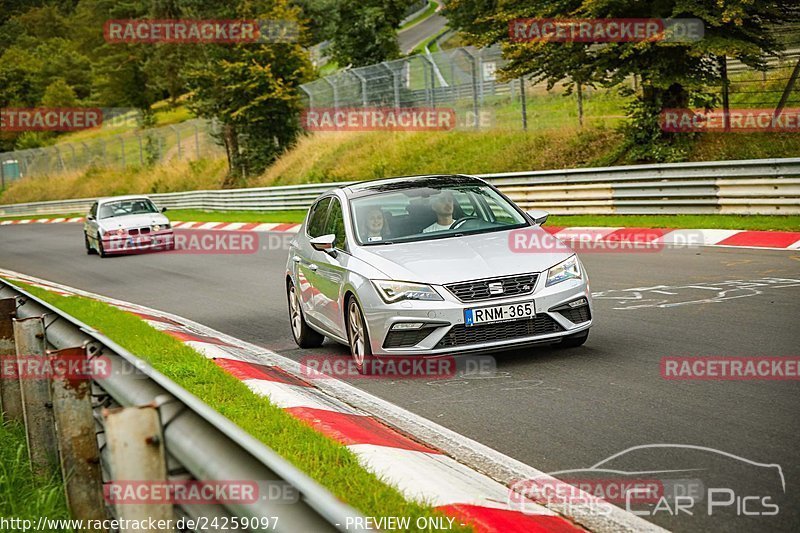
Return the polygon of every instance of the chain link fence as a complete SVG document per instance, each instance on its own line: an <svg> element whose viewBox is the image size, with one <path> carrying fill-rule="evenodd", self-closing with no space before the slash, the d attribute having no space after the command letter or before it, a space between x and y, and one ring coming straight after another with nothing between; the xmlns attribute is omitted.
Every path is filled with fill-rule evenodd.
<svg viewBox="0 0 800 533"><path fill-rule="evenodd" d="M224 155L224 150L215 139L216 126L211 122L201 119L194 119L173 125L141 130L137 128L122 133L105 136L101 134L83 141L67 142L45 147L0 153L0 176L3 188L16 179L29 176L51 175L64 172L81 171L93 166L119 168L137 167L142 168L152 166L157 163L175 159L190 160Z"/></svg>

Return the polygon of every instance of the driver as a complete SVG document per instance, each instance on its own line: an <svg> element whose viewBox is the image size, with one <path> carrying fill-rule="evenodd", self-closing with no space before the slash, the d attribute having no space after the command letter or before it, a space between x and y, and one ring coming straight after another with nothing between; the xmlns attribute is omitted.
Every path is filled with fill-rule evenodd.
<svg viewBox="0 0 800 533"><path fill-rule="evenodd" d="M437 217L437 221L422 230L423 233L433 232L446 230L450 228L454 221L453 217L454 207L454 194L450 191L442 191L431 199L431 207Z"/></svg>

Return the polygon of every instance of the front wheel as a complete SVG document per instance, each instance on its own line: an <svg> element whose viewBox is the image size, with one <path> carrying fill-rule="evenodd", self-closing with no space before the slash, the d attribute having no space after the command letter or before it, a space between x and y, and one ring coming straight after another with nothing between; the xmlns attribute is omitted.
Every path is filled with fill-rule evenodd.
<svg viewBox="0 0 800 533"><path fill-rule="evenodd" d="M351 296L348 303L346 315L348 338L351 354L357 369L360 374L369 374L374 359L371 350L367 328L360 308L355 298Z"/></svg>
<svg viewBox="0 0 800 533"><path fill-rule="evenodd" d="M577 347L583 345L587 340L589 335L589 331L588 329L584 331L570 336L563 337L561 342L561 346L569 348L573 347Z"/></svg>
<svg viewBox="0 0 800 533"><path fill-rule="evenodd" d="M97 237L98 249L98 253L101 258L105 258L109 256L108 255L104 248L103 244L102 239L99 233L98 233Z"/></svg>
<svg viewBox="0 0 800 533"><path fill-rule="evenodd" d="M314 330L307 324L303 315L296 289L293 283L290 281L287 289L287 293L289 306L289 314L292 333L295 341L300 348L315 348L320 346L324 340L324 335Z"/></svg>
<svg viewBox="0 0 800 533"><path fill-rule="evenodd" d="M96 253L96 252L91 246L88 237L88 236L84 231L84 235L85 247L87 255L92 255Z"/></svg>

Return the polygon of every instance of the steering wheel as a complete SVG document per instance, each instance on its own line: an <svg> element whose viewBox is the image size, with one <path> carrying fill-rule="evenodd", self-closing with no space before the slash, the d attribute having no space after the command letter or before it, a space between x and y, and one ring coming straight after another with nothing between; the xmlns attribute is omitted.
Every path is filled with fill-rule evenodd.
<svg viewBox="0 0 800 533"><path fill-rule="evenodd" d="M476 216L465 216L458 219L451 224L450 229L457 229L466 222L470 220L474 220L479 218Z"/></svg>

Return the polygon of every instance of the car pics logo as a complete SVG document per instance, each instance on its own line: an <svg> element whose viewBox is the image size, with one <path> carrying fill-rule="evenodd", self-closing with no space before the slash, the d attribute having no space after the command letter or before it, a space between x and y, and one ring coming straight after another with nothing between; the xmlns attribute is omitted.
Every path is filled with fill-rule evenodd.
<svg viewBox="0 0 800 533"><path fill-rule="evenodd" d="M453 129L458 125L455 110L450 108L409 107L405 108L386 107L331 108L314 107L303 110L300 121L303 128L310 131L448 131Z"/></svg>
<svg viewBox="0 0 800 533"><path fill-rule="evenodd" d="M711 453L715 459L731 460L777 476L780 481L780 494L787 492L781 465L760 463L713 448L692 445L672 444L649 444L632 447L611 456L588 468L552 472L529 479L515 481L509 485L508 501L509 507L531 514L539 513L539 504L553 505L563 512L573 506L585 513L607 516L611 510L609 504L613 503L638 516L677 515L693 516L704 512L709 516L731 511L737 516L775 516L780 510L775 500L776 494L743 494L729 487L720 486L697 477L697 472L704 472L707 468L673 468L642 471L640 467L627 471L612 466L614 461L633 453L648 450L664 451L670 458L688 452Z"/></svg>
<svg viewBox="0 0 800 533"><path fill-rule="evenodd" d="M621 18L595 19L573 19L528 18L509 21L509 39L513 42L578 43L641 42L691 42L701 40L704 34L703 20L690 18L678 19Z"/></svg>

